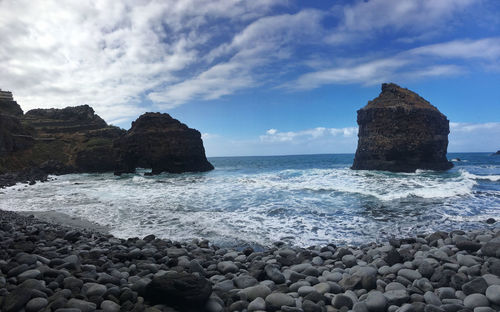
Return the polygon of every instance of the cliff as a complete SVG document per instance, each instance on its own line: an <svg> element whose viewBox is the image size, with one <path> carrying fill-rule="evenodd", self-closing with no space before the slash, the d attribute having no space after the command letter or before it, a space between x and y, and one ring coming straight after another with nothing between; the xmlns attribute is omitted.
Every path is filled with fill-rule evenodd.
<svg viewBox="0 0 500 312"><path fill-rule="evenodd" d="M114 174L119 174L129 172L134 172L136 167L151 168L154 175L163 172L178 173L190 171L208 171L213 169L213 167L206 158L200 132L194 129L189 128L167 114L155 113L145 113L132 123L131 129L123 136L115 142L115 149L119 151L118 160L118 165Z"/></svg>
<svg viewBox="0 0 500 312"><path fill-rule="evenodd" d="M358 144L352 169L377 170L384 170L396 172L413 172L417 169L444 170L450 169L453 165L446 157L448 143L449 121L439 110L417 94L407 89L402 88L395 84L382 84L382 91L378 97L371 101L364 107L358 111L357 120L359 127Z"/></svg>
<svg viewBox="0 0 500 312"><path fill-rule="evenodd" d="M12 127L7 131L14 138L22 138L30 143L19 146L15 144L0 160L0 169L5 172L19 171L31 168L44 168L47 174L59 174L73 172L95 172L112 171L115 166L115 162L113 146L113 141L125 132L117 127L108 126L104 120L94 113L93 109L87 105L69 107L62 109L37 109L29 111L24 115L13 117L10 121L19 127Z"/></svg>
<svg viewBox="0 0 500 312"><path fill-rule="evenodd" d="M60 174L78 172L134 172L136 167L152 168L153 174L164 172L179 173L189 171L207 171L213 169L212 165L207 161L200 133L174 119L167 114L149 113L143 115L132 124L132 128L128 131L109 125L87 105L57 109L39 109L31 110L24 114L17 103L0 103L0 174L10 173L0 179L0 185L9 185L19 180L32 182L31 176L41 179L48 174Z"/></svg>

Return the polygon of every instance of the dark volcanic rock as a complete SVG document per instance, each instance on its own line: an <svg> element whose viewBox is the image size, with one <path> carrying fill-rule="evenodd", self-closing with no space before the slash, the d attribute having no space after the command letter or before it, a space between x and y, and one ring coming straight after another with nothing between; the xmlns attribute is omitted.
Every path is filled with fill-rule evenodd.
<svg viewBox="0 0 500 312"><path fill-rule="evenodd" d="M16 101L6 100L2 99L1 101L0 99L0 114L4 115L17 116L22 116L23 112L20 106Z"/></svg>
<svg viewBox="0 0 500 312"><path fill-rule="evenodd" d="M165 304L182 307L201 310L207 301L212 291L211 283L207 279L185 272L169 272L156 278L154 278L146 287L143 295L146 300L155 304Z"/></svg>
<svg viewBox="0 0 500 312"><path fill-rule="evenodd" d="M417 169L446 170L454 166L446 158L449 129L449 121L439 110L417 94L409 90L391 83L382 85L382 91L380 95L358 111L357 121L359 126L358 145L352 169L363 170L384 170L398 172L412 172Z"/></svg>
<svg viewBox="0 0 500 312"><path fill-rule="evenodd" d="M53 133L67 132L65 133L87 130L92 130L107 127L106 122L94 112L94 110L88 105L80 105L82 106L71 107L67 107L63 109L57 109L53 108L49 109L34 109L27 112L24 119L31 121L29 123L38 128L43 128L44 132Z"/></svg>
<svg viewBox="0 0 500 312"><path fill-rule="evenodd" d="M213 166L207 161L202 141L200 132L194 129L189 128L167 114L155 113L147 113L142 115L133 123L131 128L125 135L115 142L115 147L119 152L119 164L115 173L118 174L128 172L134 172L136 167L151 168L154 175L163 172L178 173L192 171L208 171L213 169Z"/></svg>

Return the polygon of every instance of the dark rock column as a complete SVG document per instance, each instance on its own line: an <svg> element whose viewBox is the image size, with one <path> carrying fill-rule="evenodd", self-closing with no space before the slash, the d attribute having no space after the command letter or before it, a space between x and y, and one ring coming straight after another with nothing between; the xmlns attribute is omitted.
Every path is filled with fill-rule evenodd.
<svg viewBox="0 0 500 312"><path fill-rule="evenodd" d="M453 165L446 157L448 143L449 121L438 109L414 92L391 83L392 84L382 84L382 91L378 97L371 101L364 107L358 111L357 120L359 126L358 145L352 169L363 170L383 170L397 172L413 172L417 169L444 170L450 169Z"/></svg>
<svg viewBox="0 0 500 312"><path fill-rule="evenodd" d="M206 158L200 132L194 129L189 128L167 114L155 113L147 113L142 115L133 123L131 128L126 134L116 141L114 145L118 152L118 166L114 174L119 174L129 172L134 172L136 167L151 168L153 174L158 174L162 172L179 173L186 172L200 172L212 170L213 167Z"/></svg>

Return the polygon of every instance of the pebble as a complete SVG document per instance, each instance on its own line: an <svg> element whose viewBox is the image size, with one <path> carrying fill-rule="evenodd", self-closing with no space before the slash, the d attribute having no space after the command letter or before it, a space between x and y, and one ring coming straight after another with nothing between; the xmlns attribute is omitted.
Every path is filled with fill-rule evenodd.
<svg viewBox="0 0 500 312"><path fill-rule="evenodd" d="M38 297L39 298L34 298L32 299L27 303L25 308L26 312L36 312L40 311L45 308L48 304L48 300L44 298Z"/></svg>
<svg viewBox="0 0 500 312"><path fill-rule="evenodd" d="M500 306L500 285L492 285L488 287L485 293L488 300L493 303Z"/></svg>
<svg viewBox="0 0 500 312"><path fill-rule="evenodd" d="M465 307L473 309L477 307L485 307L489 306L489 302L486 296L482 294L477 293L473 293L475 294L468 295L463 301Z"/></svg>
<svg viewBox="0 0 500 312"><path fill-rule="evenodd" d="M281 308L283 306L288 306L292 307L295 306L295 300L290 296L286 294L282 293L271 293L265 298L265 302L267 307L272 310L277 310Z"/></svg>
<svg viewBox="0 0 500 312"><path fill-rule="evenodd" d="M100 307L103 311L104 312L119 312L120 310L120 305L112 301L108 300L104 300L101 304Z"/></svg>
<svg viewBox="0 0 500 312"><path fill-rule="evenodd" d="M487 312L500 310L500 260L495 249L500 243L500 231L496 229L477 230L473 232L454 231L450 233L439 232L407 239L393 239L381 246L373 243L355 247L315 246L308 248L291 247L281 242L272 247L256 250L249 248L239 251L214 246L204 239L178 243L150 236L125 240L99 233L65 228L0 210L0 311L12 312L17 311L35 312L46 311L72 312L99 311L107 312L130 311L158 312L162 311L185 310L217 312L230 311L337 312L341 311L366 312L388 311L441 312Z"/></svg>
<svg viewBox="0 0 500 312"><path fill-rule="evenodd" d="M256 311L265 311L266 309L266 303L264 299L259 297L250 302L247 308L247 309L249 312Z"/></svg>
<svg viewBox="0 0 500 312"><path fill-rule="evenodd" d="M388 299L379 291L373 291L368 294L368 296L365 302L367 309L371 312L381 312L385 311L388 303Z"/></svg>

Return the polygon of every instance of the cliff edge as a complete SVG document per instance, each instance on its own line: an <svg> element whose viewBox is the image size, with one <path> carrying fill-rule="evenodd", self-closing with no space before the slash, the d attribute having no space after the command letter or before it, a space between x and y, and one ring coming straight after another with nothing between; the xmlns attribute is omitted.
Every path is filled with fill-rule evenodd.
<svg viewBox="0 0 500 312"><path fill-rule="evenodd" d="M409 90L392 83L383 83L381 94L357 112L357 122L359 126L358 144L352 169L361 170L381 170L397 172L413 172L417 169L442 170L450 169L453 165L446 157L448 143L449 121L439 110L417 94Z"/></svg>

